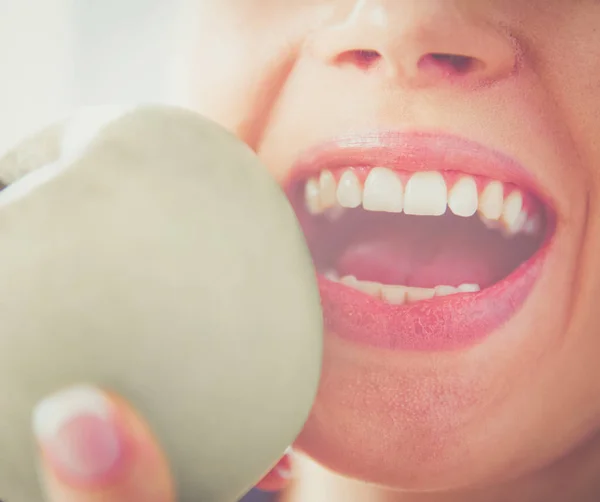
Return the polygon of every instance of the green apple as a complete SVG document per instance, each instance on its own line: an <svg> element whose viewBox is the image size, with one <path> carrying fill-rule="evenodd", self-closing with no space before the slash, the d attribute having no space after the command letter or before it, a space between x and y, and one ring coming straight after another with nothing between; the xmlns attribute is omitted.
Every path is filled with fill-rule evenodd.
<svg viewBox="0 0 600 502"><path fill-rule="evenodd" d="M319 381L322 352L322 316L315 274L302 233L288 200L250 148L216 124L189 111L164 106L143 106L129 109L91 108L29 139L0 160L0 178L7 185L0 193L0 497L5 502L39 502L42 498L36 475L35 447L30 430L30 413L38 399L71 384L91 383L121 394L145 417L168 455L176 481L178 500L200 502L232 502L246 491L275 463L299 433L310 412Z"/></svg>

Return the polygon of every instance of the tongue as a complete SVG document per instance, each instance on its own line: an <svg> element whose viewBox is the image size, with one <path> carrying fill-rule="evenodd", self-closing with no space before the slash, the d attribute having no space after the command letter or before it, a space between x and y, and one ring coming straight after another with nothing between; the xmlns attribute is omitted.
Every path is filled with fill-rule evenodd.
<svg viewBox="0 0 600 502"><path fill-rule="evenodd" d="M355 237L345 247L334 266L340 276L353 275L360 280L373 281L381 283L430 288L440 285L458 286L462 284L477 284L483 288L495 283L510 273L520 261L516 254L522 254L522 246L518 246L518 239L506 239L498 231L486 229L479 223L476 229L471 219L454 220L451 224L441 225L425 218L416 225L404 228L372 228Z"/></svg>

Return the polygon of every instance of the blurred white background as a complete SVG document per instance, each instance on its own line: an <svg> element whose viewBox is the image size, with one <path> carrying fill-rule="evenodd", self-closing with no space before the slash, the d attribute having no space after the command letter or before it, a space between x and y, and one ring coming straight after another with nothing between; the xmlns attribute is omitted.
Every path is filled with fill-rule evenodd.
<svg viewBox="0 0 600 502"><path fill-rule="evenodd" d="M0 151L4 151L24 136L63 116L75 107L88 104L136 101L169 101L169 71L175 33L175 16L180 0L0 0Z"/></svg>

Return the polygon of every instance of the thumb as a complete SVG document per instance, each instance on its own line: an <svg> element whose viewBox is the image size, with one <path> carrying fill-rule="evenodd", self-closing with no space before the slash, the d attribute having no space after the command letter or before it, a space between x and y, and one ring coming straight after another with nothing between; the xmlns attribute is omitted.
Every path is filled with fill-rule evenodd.
<svg viewBox="0 0 600 502"><path fill-rule="evenodd" d="M40 465L42 482L49 502L175 502L174 492L166 461L147 426L122 399L90 386L79 386L60 392L45 399L37 405L33 415L33 427L40 449Z"/></svg>

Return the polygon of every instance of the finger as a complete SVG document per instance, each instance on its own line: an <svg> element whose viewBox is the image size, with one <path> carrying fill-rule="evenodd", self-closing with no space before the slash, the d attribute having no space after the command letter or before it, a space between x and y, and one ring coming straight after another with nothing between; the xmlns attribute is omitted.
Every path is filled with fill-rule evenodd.
<svg viewBox="0 0 600 502"><path fill-rule="evenodd" d="M41 477L49 502L171 502L175 500L172 483L165 459L147 426L122 399L89 386L79 386L55 394L42 401L36 408L33 415L33 428L40 447Z"/></svg>

